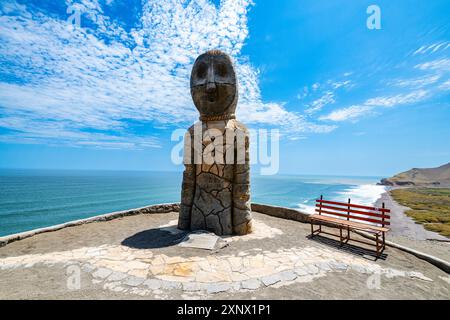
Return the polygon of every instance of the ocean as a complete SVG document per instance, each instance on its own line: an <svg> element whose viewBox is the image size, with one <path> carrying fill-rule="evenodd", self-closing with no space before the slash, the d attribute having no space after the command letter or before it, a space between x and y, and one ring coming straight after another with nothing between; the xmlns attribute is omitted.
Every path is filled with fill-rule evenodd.
<svg viewBox="0 0 450 320"><path fill-rule="evenodd" d="M56 170L0 170L0 236L21 232L111 212L160 203L180 202L182 172L96 171ZM354 203L372 205L385 190L385 187L375 185L382 177L356 177L300 175L278 175L274 176L251 176L251 201L262 203L293 208L308 212L314 212L314 200L322 195L327 199L345 201L350 197Z"/></svg>

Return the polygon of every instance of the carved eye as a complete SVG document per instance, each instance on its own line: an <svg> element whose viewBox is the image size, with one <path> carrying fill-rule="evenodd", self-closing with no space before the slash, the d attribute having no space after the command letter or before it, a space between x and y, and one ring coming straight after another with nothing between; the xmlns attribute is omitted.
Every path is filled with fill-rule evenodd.
<svg viewBox="0 0 450 320"><path fill-rule="evenodd" d="M197 68L196 76L199 78L205 78L207 73L207 65L203 63L201 63Z"/></svg>
<svg viewBox="0 0 450 320"><path fill-rule="evenodd" d="M221 77L226 77L228 74L228 70L227 66L223 63L218 63L220 64L217 64L216 70L217 74Z"/></svg>

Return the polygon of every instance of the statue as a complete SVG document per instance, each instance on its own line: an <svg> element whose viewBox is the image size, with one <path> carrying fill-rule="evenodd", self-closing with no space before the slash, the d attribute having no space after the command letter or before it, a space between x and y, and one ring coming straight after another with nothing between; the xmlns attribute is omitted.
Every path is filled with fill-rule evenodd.
<svg viewBox="0 0 450 320"><path fill-rule="evenodd" d="M228 55L218 50L211 50L199 56L195 61L191 74L190 85L193 101L200 114L199 122L190 127L186 133L184 149L184 159L185 169L183 175L180 212L179 216L178 227L183 230L206 230L211 231L218 235L227 235L234 234L243 235L251 232L252 225L250 201L249 148L249 135L247 127L235 119L235 111L238 99L237 79L231 59Z"/></svg>

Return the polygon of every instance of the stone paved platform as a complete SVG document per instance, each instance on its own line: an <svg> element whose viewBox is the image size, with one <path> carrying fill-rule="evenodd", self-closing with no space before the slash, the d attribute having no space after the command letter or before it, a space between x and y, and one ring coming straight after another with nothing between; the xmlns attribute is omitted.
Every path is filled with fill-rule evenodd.
<svg viewBox="0 0 450 320"><path fill-rule="evenodd" d="M124 217L109 221L87 224L42 234L9 244L0 249L0 299L16 298L23 299L49 298L54 299L106 299L110 298L141 299L245 299L335 299L370 299L387 298L426 299L431 298L450 299L450 279L449 275L430 264L399 250L387 248L384 256L376 261L369 251L350 245L339 248L336 241L323 237L308 238L310 225L255 213L254 233L245 236L220 238L214 250L180 247L179 243L187 234L176 229L177 213L167 213Z"/></svg>

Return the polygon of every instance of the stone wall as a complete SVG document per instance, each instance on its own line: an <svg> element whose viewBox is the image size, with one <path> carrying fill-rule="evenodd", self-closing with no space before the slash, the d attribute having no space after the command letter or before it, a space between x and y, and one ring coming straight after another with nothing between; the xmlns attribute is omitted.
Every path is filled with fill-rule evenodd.
<svg viewBox="0 0 450 320"><path fill-rule="evenodd" d="M265 204L251 203L252 212L253 211L261 213L280 218L297 221L305 223L310 223L309 214L293 209L284 207L274 206L269 205Z"/></svg>
<svg viewBox="0 0 450 320"><path fill-rule="evenodd" d="M114 212L83 219L73 221L48 227L41 228L2 237L0 237L0 247L4 246L9 243L36 235L37 234L59 230L63 228L76 226L94 222L105 221L115 219L121 217L142 214L167 213L170 212L178 212L180 207L179 203L167 203L165 204L159 204L138 208L121 211Z"/></svg>
<svg viewBox="0 0 450 320"><path fill-rule="evenodd" d="M121 217L142 214L167 213L172 212L179 212L180 208L180 203L166 203L164 204L159 204L138 208L114 212L83 219L72 221L65 223L48 227L41 228L2 237L0 237L0 247L12 242L30 237L42 233L54 231L64 228L76 226L94 222L107 221ZM309 223L309 215L305 213L289 208L272 206L264 204L251 203L252 210L258 212L272 216L301 222L305 223Z"/></svg>

